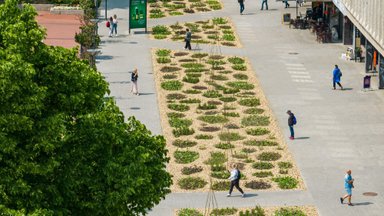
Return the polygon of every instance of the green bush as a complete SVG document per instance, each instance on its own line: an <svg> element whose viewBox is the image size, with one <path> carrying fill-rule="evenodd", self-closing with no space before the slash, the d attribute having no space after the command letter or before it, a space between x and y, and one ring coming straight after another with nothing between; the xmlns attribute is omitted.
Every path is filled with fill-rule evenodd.
<svg viewBox="0 0 384 216"><path fill-rule="evenodd" d="M188 105L183 104L179 104L171 103L173 104L168 104L168 108L176 111L183 112L188 111L190 109Z"/></svg>
<svg viewBox="0 0 384 216"><path fill-rule="evenodd" d="M226 102L232 102L236 101L236 98L234 97L223 97L219 98L221 101Z"/></svg>
<svg viewBox="0 0 384 216"><path fill-rule="evenodd" d="M277 142L265 140L249 140L244 142L244 145L251 146L277 146L278 144Z"/></svg>
<svg viewBox="0 0 384 216"><path fill-rule="evenodd" d="M226 94L234 94L240 92L240 89L236 88L225 88L224 90L223 88L223 93Z"/></svg>
<svg viewBox="0 0 384 216"><path fill-rule="evenodd" d="M179 185L181 189L192 190L200 188L203 188L207 183L206 181L199 177L185 177L187 178L183 178L178 181L178 185Z"/></svg>
<svg viewBox="0 0 384 216"><path fill-rule="evenodd" d="M217 107L217 106L213 104L203 103L205 104L200 104L198 105L198 109L205 110L209 110L216 109Z"/></svg>
<svg viewBox="0 0 384 216"><path fill-rule="evenodd" d="M203 170L203 167L194 165L194 166L187 167L183 167L181 171L182 171L182 174L187 175L189 175L200 172Z"/></svg>
<svg viewBox="0 0 384 216"><path fill-rule="evenodd" d="M260 178L263 178L271 176L273 176L273 173L269 171L259 171L261 172L257 172L252 175L258 177Z"/></svg>
<svg viewBox="0 0 384 216"><path fill-rule="evenodd" d="M173 74L167 74L162 77L164 79L176 79L177 77L177 75Z"/></svg>
<svg viewBox="0 0 384 216"><path fill-rule="evenodd" d="M206 140L213 139L213 136L212 135L204 134L198 134L200 135L196 135L195 138L196 139L201 139Z"/></svg>
<svg viewBox="0 0 384 216"><path fill-rule="evenodd" d="M169 118L168 120L171 127L179 128L182 127L188 127L192 125L192 120L190 119L174 118Z"/></svg>
<svg viewBox="0 0 384 216"><path fill-rule="evenodd" d="M171 51L172 50L164 49L159 49L156 51L156 55L160 57L168 57L170 55Z"/></svg>
<svg viewBox="0 0 384 216"><path fill-rule="evenodd" d="M254 85L249 83L245 81L233 81L231 82L227 82L226 84L231 87L236 89L249 90L253 89L254 87Z"/></svg>
<svg viewBox="0 0 384 216"><path fill-rule="evenodd" d="M184 82L195 84L199 82L200 81L199 78L190 76L185 76L183 79Z"/></svg>
<svg viewBox="0 0 384 216"><path fill-rule="evenodd" d="M161 83L161 87L166 90L171 91L177 91L182 89L183 85L184 84L179 81L169 80L171 81L165 81Z"/></svg>
<svg viewBox="0 0 384 216"><path fill-rule="evenodd" d="M194 151L185 150L185 151L178 150L174 152L174 157L176 161L176 163L185 164L191 163L199 158L199 153Z"/></svg>
<svg viewBox="0 0 384 216"><path fill-rule="evenodd" d="M239 133L233 132L223 132L218 135L220 140L225 142L236 141L244 139L246 137L241 136Z"/></svg>
<svg viewBox="0 0 384 216"><path fill-rule="evenodd" d="M222 216L233 215L239 211L235 208L223 208L219 209L213 209L210 214L210 216Z"/></svg>
<svg viewBox="0 0 384 216"><path fill-rule="evenodd" d="M221 128L212 126L206 126L199 128L200 131L209 132L215 132L221 130Z"/></svg>
<svg viewBox="0 0 384 216"><path fill-rule="evenodd" d="M165 66L161 68L160 71L165 73L172 72L176 72L181 70L181 68L172 66Z"/></svg>
<svg viewBox="0 0 384 216"><path fill-rule="evenodd" d="M225 165L221 164L214 164L212 165L211 166L211 171L214 172L223 171L227 171L227 169Z"/></svg>
<svg viewBox="0 0 384 216"><path fill-rule="evenodd" d="M280 169L279 172L279 174L288 174L288 170L286 169Z"/></svg>
<svg viewBox="0 0 384 216"><path fill-rule="evenodd" d="M263 109L257 108L250 108L244 111L245 114L254 114L254 115L258 114L262 114L264 111Z"/></svg>
<svg viewBox="0 0 384 216"><path fill-rule="evenodd" d="M206 53L195 53L190 57L195 58L203 58L209 55Z"/></svg>
<svg viewBox="0 0 384 216"><path fill-rule="evenodd" d="M215 80L224 81L229 79L225 76L220 74L216 75L212 75L209 77L213 80Z"/></svg>
<svg viewBox="0 0 384 216"><path fill-rule="evenodd" d="M161 25L156 25L158 26L154 26L152 29L152 34L159 35L167 35L171 34L171 33L168 28L167 26Z"/></svg>
<svg viewBox="0 0 384 216"><path fill-rule="evenodd" d="M244 98L246 99L241 99L239 102L240 105L245 106L252 107L260 105L260 100L257 98Z"/></svg>
<svg viewBox="0 0 384 216"><path fill-rule="evenodd" d="M177 93L172 93L170 94L169 94L165 97L169 100L179 100L184 99L187 97L183 94Z"/></svg>
<svg viewBox="0 0 384 216"><path fill-rule="evenodd" d="M223 115L227 117L240 117L239 113L235 112L223 112Z"/></svg>
<svg viewBox="0 0 384 216"><path fill-rule="evenodd" d="M233 77L239 80L247 80L248 78L249 77L245 74L237 73L238 74L234 74Z"/></svg>
<svg viewBox="0 0 384 216"><path fill-rule="evenodd" d="M214 90L209 90L203 93L204 98L205 97L210 98L218 98L222 96L218 91Z"/></svg>
<svg viewBox="0 0 384 216"><path fill-rule="evenodd" d="M212 185L212 189L216 191L224 191L228 190L230 186L230 182L228 181L216 181L218 182L214 182Z"/></svg>
<svg viewBox="0 0 384 216"><path fill-rule="evenodd" d="M184 90L183 93L190 94L200 94L201 92L201 91L194 89L186 89L188 90Z"/></svg>
<svg viewBox="0 0 384 216"><path fill-rule="evenodd" d="M269 119L269 117L265 116L254 115L250 115L250 116L245 117L241 120L241 124L244 126L268 126L270 122Z"/></svg>
<svg viewBox="0 0 384 216"><path fill-rule="evenodd" d="M233 64L244 64L245 62L246 61L242 58L238 57L231 57L227 59L229 60L228 61Z"/></svg>
<svg viewBox="0 0 384 216"><path fill-rule="evenodd" d="M256 162L252 164L252 167L256 169L262 170L266 170L271 169L275 166L271 163L267 162Z"/></svg>
<svg viewBox="0 0 384 216"><path fill-rule="evenodd" d="M296 179L289 176L284 176L286 177L278 177L271 179L278 184L279 188L284 189L292 189L297 187L298 181Z"/></svg>
<svg viewBox="0 0 384 216"><path fill-rule="evenodd" d="M197 144L198 143L194 141L186 140L177 139L171 143L175 146L182 148L186 148L196 146Z"/></svg>
<svg viewBox="0 0 384 216"><path fill-rule="evenodd" d="M157 61L157 63L162 64L166 64L171 62L171 59L168 57L160 57L156 59Z"/></svg>
<svg viewBox="0 0 384 216"><path fill-rule="evenodd" d="M260 154L257 157L258 160L265 161L275 161L281 158L281 154L280 154L276 152L264 152Z"/></svg>
<svg viewBox="0 0 384 216"><path fill-rule="evenodd" d="M200 78L202 75L201 73L188 73L187 76L190 77Z"/></svg>
<svg viewBox="0 0 384 216"><path fill-rule="evenodd" d="M211 165L217 165L225 163L227 160L227 159L226 155L222 152L211 152L211 154L210 158L206 161L205 162L206 164Z"/></svg>
<svg viewBox="0 0 384 216"><path fill-rule="evenodd" d="M181 100L178 102L183 103L191 104L195 103L199 103L202 102L198 99L192 98L189 99Z"/></svg>
<svg viewBox="0 0 384 216"><path fill-rule="evenodd" d="M245 153L241 152L237 152L235 151L233 155L232 153L232 157L234 158L241 159L247 159L248 157L249 156Z"/></svg>
<svg viewBox="0 0 384 216"><path fill-rule="evenodd" d="M186 136L194 134L194 132L195 132L193 128L184 127L180 127L180 128L173 129L172 132L175 137Z"/></svg>
<svg viewBox="0 0 384 216"><path fill-rule="evenodd" d="M243 64L234 64L236 65L232 65L232 69L240 71L246 71L247 70L247 66Z"/></svg>
<svg viewBox="0 0 384 216"><path fill-rule="evenodd" d="M170 118L184 118L185 116L185 114L176 112L169 112L171 113L167 113L167 117Z"/></svg>
<svg viewBox="0 0 384 216"><path fill-rule="evenodd" d="M192 62L194 63L184 63L180 65L184 68L191 68L200 69L204 68L204 65L200 63L196 63Z"/></svg>
<svg viewBox="0 0 384 216"><path fill-rule="evenodd" d="M157 34L156 35L155 33L154 38L160 40L167 38L167 35Z"/></svg>
<svg viewBox="0 0 384 216"><path fill-rule="evenodd" d="M221 149L231 149L235 147L233 144L227 143L218 143L220 144L216 144L215 147Z"/></svg>
<svg viewBox="0 0 384 216"><path fill-rule="evenodd" d="M228 22L225 18L219 17L217 18L213 18L212 20L213 24L219 25L222 24L226 24Z"/></svg>
<svg viewBox="0 0 384 216"><path fill-rule="evenodd" d="M306 214L304 212L297 208L290 208L284 207L286 208L281 208L277 210L274 212L274 216L306 216Z"/></svg>
<svg viewBox="0 0 384 216"><path fill-rule="evenodd" d="M288 169L293 167L292 163L290 162L278 162L278 164L279 168L284 169Z"/></svg>
<svg viewBox="0 0 384 216"><path fill-rule="evenodd" d="M266 215L264 210L259 206L256 206L256 207L250 210L246 210L242 211L239 212L239 216L264 216Z"/></svg>
<svg viewBox="0 0 384 216"><path fill-rule="evenodd" d="M243 148L241 151L245 153L252 153L258 151L254 148Z"/></svg>
<svg viewBox="0 0 384 216"><path fill-rule="evenodd" d="M271 188L271 185L269 183L262 181L258 181L252 180L254 181L247 182L245 185L245 187L253 189L267 189Z"/></svg>
<svg viewBox="0 0 384 216"><path fill-rule="evenodd" d="M235 35L231 34L224 34L222 37L223 40L226 41L235 41L236 38Z"/></svg>
<svg viewBox="0 0 384 216"><path fill-rule="evenodd" d="M246 130L246 133L249 135L255 136L259 136L264 135L270 133L270 131L269 130L265 128L260 128L260 127L258 128L251 128Z"/></svg>
<svg viewBox="0 0 384 216"><path fill-rule="evenodd" d="M185 14L182 12L176 11L172 11L168 13L170 14L169 15L173 16L177 16Z"/></svg>
<svg viewBox="0 0 384 216"><path fill-rule="evenodd" d="M202 214L196 210L195 209L187 208L183 208L185 209L181 209L178 213L177 216L203 216L203 214Z"/></svg>
<svg viewBox="0 0 384 216"><path fill-rule="evenodd" d="M204 122L212 124L219 123L227 123L229 121L225 116L219 115L203 115L205 116L200 116L199 115L198 120L200 120Z"/></svg>
<svg viewBox="0 0 384 216"><path fill-rule="evenodd" d="M214 172L211 172L211 176L218 179L226 179L230 177L230 173L227 171L218 171Z"/></svg>

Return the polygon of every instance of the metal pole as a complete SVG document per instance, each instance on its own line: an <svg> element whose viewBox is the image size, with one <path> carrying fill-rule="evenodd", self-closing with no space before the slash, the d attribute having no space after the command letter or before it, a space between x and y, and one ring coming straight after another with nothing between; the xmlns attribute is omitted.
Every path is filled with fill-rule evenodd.
<svg viewBox="0 0 384 216"><path fill-rule="evenodd" d="M105 19L107 20L108 19L107 16L107 0L105 0Z"/></svg>
<svg viewBox="0 0 384 216"><path fill-rule="evenodd" d="M296 0L296 20L298 16L298 0Z"/></svg>

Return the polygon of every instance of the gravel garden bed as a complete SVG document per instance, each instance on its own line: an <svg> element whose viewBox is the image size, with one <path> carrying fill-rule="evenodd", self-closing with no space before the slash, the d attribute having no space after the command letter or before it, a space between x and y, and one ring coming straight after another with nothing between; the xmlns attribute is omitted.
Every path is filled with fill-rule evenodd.
<svg viewBox="0 0 384 216"><path fill-rule="evenodd" d="M220 1L216 0L148 0L148 6L149 18L153 19L166 17L171 16L175 16L187 14L191 14L200 12L204 12L222 9L222 5Z"/></svg>
<svg viewBox="0 0 384 216"><path fill-rule="evenodd" d="M209 211L209 215L214 216L318 216L319 214L314 206L294 206L286 207L288 206L282 207L263 207L257 206L253 208L229 208L231 207L223 208L213 209ZM179 209L175 210L174 215L177 216L203 216L204 213L204 209L183 208L185 209Z"/></svg>
<svg viewBox="0 0 384 216"><path fill-rule="evenodd" d="M166 26L162 25L154 26L152 29L152 33L150 37L153 39L164 40L180 41L184 41L185 36L187 27L191 31L192 35L192 39L191 43L194 44L198 43L205 44L216 44L226 46L237 47L241 47L239 39L235 32L236 32L234 26L229 18L214 18L209 20L193 22L183 23L175 23L174 25ZM248 79L241 74L235 79ZM185 58L184 61L188 61ZM240 65L235 67L241 67Z"/></svg>
<svg viewBox="0 0 384 216"><path fill-rule="evenodd" d="M153 54L154 69L163 133L167 141L167 147L171 158L168 169L173 176L174 183L171 188L172 192L191 191L208 191L210 180L215 191L227 191L229 183L227 179L229 175L228 171L232 164L238 164L242 174L241 185L245 191L254 190L274 190L303 189L304 185L293 159L284 142L279 128L268 105L267 101L246 59L232 56L210 55L204 53L173 51L161 49L154 49Z"/></svg>

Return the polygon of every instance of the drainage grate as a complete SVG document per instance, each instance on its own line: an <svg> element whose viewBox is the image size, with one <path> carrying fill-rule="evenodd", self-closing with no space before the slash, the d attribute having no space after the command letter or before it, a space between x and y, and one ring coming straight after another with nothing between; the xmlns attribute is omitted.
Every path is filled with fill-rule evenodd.
<svg viewBox="0 0 384 216"><path fill-rule="evenodd" d="M294 52L290 52L287 54L292 55L298 55L300 53Z"/></svg>
<svg viewBox="0 0 384 216"><path fill-rule="evenodd" d="M374 192L364 192L363 195L366 196L377 196L378 194Z"/></svg>

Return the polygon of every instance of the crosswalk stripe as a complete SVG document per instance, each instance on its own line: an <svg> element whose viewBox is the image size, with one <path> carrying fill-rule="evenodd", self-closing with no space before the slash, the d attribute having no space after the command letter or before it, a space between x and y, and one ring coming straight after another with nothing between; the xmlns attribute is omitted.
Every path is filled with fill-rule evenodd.
<svg viewBox="0 0 384 216"><path fill-rule="evenodd" d="M311 78L310 75L291 75L292 78L306 79L310 79Z"/></svg>

